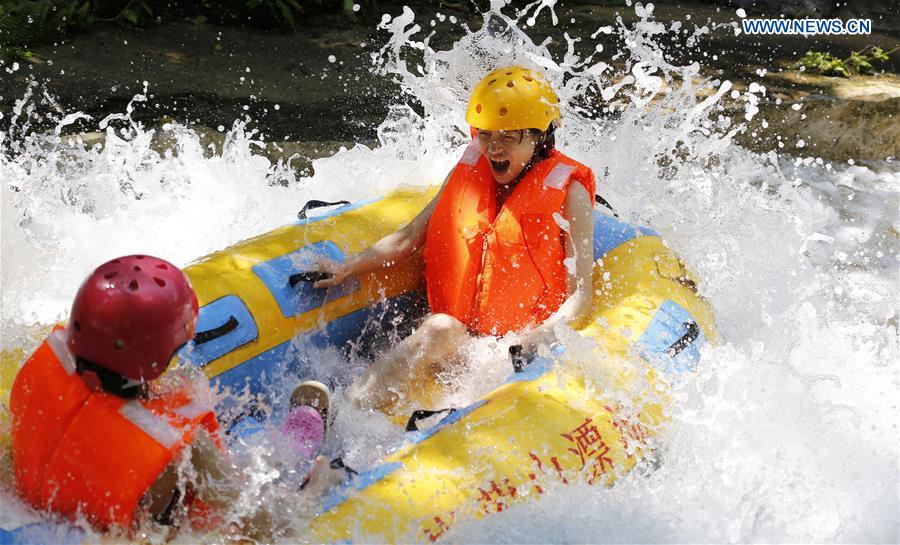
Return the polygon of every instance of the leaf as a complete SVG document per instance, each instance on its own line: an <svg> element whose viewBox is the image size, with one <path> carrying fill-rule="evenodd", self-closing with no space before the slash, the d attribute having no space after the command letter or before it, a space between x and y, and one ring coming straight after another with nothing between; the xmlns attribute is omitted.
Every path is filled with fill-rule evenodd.
<svg viewBox="0 0 900 545"><path fill-rule="evenodd" d="M129 7L122 12L121 16L129 23L133 26L137 26L139 18L136 12Z"/></svg>
<svg viewBox="0 0 900 545"><path fill-rule="evenodd" d="M91 5L90 0L86 0L79 9L77 13L77 18L76 20L79 25L85 25L90 24L93 20L93 16L91 13Z"/></svg>
<svg viewBox="0 0 900 545"><path fill-rule="evenodd" d="M881 47L874 47L871 52L872 58L881 62L886 62L890 59L888 55Z"/></svg>
<svg viewBox="0 0 900 545"><path fill-rule="evenodd" d="M840 60L833 64L826 73L826 75L830 75L848 78L850 77L850 73Z"/></svg>
<svg viewBox="0 0 900 545"><path fill-rule="evenodd" d="M854 51L846 60L846 64L852 69L859 73L867 73L873 71L874 67L872 65L868 56Z"/></svg>
<svg viewBox="0 0 900 545"><path fill-rule="evenodd" d="M294 18L292 13L290 7L281 0L276 0L276 4L285 20L286 20L291 28L295 27L294 26Z"/></svg>

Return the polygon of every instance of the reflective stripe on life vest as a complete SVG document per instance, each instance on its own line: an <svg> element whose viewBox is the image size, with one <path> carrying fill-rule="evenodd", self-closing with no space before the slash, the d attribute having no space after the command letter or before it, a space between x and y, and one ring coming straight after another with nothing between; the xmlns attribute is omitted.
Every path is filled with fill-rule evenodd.
<svg viewBox="0 0 900 545"><path fill-rule="evenodd" d="M163 471L192 439L198 430L204 429L217 438L218 426L210 407L202 411L192 403L189 393L181 392L145 402L124 399L88 388L78 375L73 373L74 360L65 348L64 330L57 328L26 362L17 375L10 394L12 425L13 466L16 488L22 498L37 509L47 509L73 519L80 511L100 530L115 526L130 527L140 500Z"/></svg>
<svg viewBox="0 0 900 545"><path fill-rule="evenodd" d="M595 191L595 177L589 168L553 150L548 158L533 166L518 184L500 210L496 207L496 185L487 160L473 140L454 170L439 199L429 223L424 253L426 282L431 311L453 315L474 332L487 335L500 335L545 321L568 298L562 232L554 215L562 213L569 181L574 180L582 184L591 196Z"/></svg>

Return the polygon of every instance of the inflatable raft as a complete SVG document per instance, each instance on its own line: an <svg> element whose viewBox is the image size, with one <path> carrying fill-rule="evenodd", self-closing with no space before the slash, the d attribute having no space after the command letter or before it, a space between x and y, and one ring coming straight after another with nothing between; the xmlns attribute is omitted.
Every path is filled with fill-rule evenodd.
<svg viewBox="0 0 900 545"><path fill-rule="evenodd" d="M456 523L469 517L484 517L540 495L554 483L586 482L607 487L638 464L652 448L666 405L670 385L684 379L698 363L701 346L718 339L711 308L697 292L697 280L652 229L630 225L595 210L595 259L592 318L578 333L593 344L588 358L584 349L568 351L563 343L529 361L517 360L506 382L473 404L450 410L437 424L421 430L410 417L405 444L381 463L365 469L323 500L321 514L310 523L310 541L345 542L361 539L390 542L427 542L437 540ZM272 393L273 376L312 376L312 363L297 353L296 346L363 346L367 335L414 307L421 285L416 258L326 291L313 289L311 267L321 256L340 261L410 221L428 202L437 188L401 190L383 198L349 204L314 218L307 218L203 258L186 269L201 304L196 338L178 354L183 364L197 366L221 388L258 394L261 402ZM0 543L40 542L49 522L0 531ZM243 419L258 417L251 405L223 408L238 431ZM424 389L411 401L424 414L435 409L432 393ZM78 534L56 533L68 542L78 542ZM5 398L11 373L6 372L1 394Z"/></svg>

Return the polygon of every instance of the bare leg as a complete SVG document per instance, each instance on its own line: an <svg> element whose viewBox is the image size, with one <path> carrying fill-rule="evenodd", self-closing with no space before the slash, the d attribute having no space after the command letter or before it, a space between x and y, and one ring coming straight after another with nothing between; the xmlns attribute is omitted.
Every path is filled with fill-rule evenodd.
<svg viewBox="0 0 900 545"><path fill-rule="evenodd" d="M385 408L393 404L398 400L400 391L413 380L433 380L446 361L457 356L459 345L465 340L467 333L465 326L454 317L444 314L433 314L426 318L419 328L373 363L368 369L349 389L350 398L359 406L377 408Z"/></svg>

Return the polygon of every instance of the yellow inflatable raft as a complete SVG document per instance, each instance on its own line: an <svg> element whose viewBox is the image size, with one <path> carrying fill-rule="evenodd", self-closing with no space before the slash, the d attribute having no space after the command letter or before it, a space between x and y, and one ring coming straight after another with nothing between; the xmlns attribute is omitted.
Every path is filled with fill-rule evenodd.
<svg viewBox="0 0 900 545"><path fill-rule="evenodd" d="M700 347L718 339L711 308L696 292L696 280L653 230L633 226L596 211L593 316L575 342L593 344L592 350L566 350L566 342L511 373L508 381L470 406L455 409L430 428L408 432L406 444L382 463L366 469L326 498L310 529L312 541L345 542L360 538L390 542L434 542L460 520L500 512L514 503L540 496L552 481L571 483L578 481L607 486L635 466L653 445L672 383L682 380L698 364ZM199 367L222 388L261 394L271 393L270 378L288 372L303 377L309 363L291 349L298 335L317 346L342 346L358 341L365 331L386 322L384 315L405 311L421 285L419 257L386 270L373 273L326 292L311 288L310 267L323 256L340 261L410 221L428 202L437 188L400 190L384 198L347 205L317 218L307 218L198 260L186 269L201 303L197 337L178 354L183 364ZM436 409L428 392L420 392L412 402L422 410ZM3 402L12 376L7 359L1 374ZM231 407L234 420L252 413L252 407Z"/></svg>

